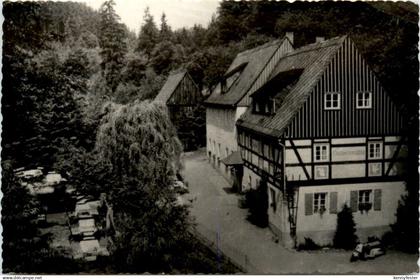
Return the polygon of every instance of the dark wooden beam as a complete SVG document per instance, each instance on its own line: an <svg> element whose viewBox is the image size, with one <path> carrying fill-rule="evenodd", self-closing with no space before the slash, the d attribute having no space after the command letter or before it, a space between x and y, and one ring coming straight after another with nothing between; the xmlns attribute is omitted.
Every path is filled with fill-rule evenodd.
<svg viewBox="0 0 420 280"><path fill-rule="evenodd" d="M400 140L396 150L394 153L392 158L390 162L387 170L385 174L385 176L389 176L389 174L393 167L395 163L396 161L397 163L397 158L403 144L405 139L405 137L401 137L401 140ZM383 153L383 157L385 156Z"/></svg>
<svg viewBox="0 0 420 280"><path fill-rule="evenodd" d="M300 165L304 171L305 174L307 178L307 180L310 180L311 179L309 174L304 163L303 162L303 161L299 153L298 152L296 147L293 141L294 140L289 140L294 151L296 156L297 157L300 164Z"/></svg>

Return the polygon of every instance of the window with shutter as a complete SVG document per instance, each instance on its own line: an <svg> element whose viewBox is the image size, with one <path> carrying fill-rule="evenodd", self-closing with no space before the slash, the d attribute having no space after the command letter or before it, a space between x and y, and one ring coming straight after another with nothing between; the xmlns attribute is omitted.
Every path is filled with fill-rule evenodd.
<svg viewBox="0 0 420 280"><path fill-rule="evenodd" d="M381 199L382 193L381 189L375 189L374 192L374 210L376 211L380 211L381 209Z"/></svg>
<svg viewBox="0 0 420 280"><path fill-rule="evenodd" d="M313 193L309 193L305 194L305 215L312 215L313 213Z"/></svg>
<svg viewBox="0 0 420 280"><path fill-rule="evenodd" d="M356 191L351 191L350 194L350 207L352 211L353 212L357 212L358 206L358 192Z"/></svg>
<svg viewBox="0 0 420 280"><path fill-rule="evenodd" d="M330 213L332 214L336 214L337 212L337 201L338 193L336 192L330 192Z"/></svg>

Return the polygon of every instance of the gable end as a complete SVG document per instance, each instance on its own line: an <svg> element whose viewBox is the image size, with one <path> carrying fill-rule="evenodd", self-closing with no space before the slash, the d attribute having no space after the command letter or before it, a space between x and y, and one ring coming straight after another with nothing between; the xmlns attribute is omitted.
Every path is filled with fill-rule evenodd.
<svg viewBox="0 0 420 280"><path fill-rule="evenodd" d="M290 138L354 137L359 136L399 135L404 122L395 104L383 88L356 48L353 42L348 37L327 66L310 95L291 121L285 132L285 137ZM324 95L328 92L340 92L340 110L324 110ZM356 104L358 92L371 92L372 98L372 107L368 109L357 109Z"/></svg>

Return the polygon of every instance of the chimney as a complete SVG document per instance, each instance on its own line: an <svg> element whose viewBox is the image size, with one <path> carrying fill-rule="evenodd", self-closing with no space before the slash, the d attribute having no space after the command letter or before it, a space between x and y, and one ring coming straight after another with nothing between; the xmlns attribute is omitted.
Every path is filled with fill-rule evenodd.
<svg viewBox="0 0 420 280"><path fill-rule="evenodd" d="M317 35L316 39L316 43L319 43L325 41L325 37L318 37Z"/></svg>
<svg viewBox="0 0 420 280"><path fill-rule="evenodd" d="M286 32L285 37L287 37L292 44L293 46L294 42L294 33L292 32Z"/></svg>

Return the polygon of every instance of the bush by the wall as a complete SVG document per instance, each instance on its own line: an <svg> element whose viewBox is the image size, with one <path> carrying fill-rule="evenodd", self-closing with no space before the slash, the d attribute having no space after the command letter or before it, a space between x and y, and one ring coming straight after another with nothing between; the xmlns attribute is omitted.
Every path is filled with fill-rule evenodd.
<svg viewBox="0 0 420 280"><path fill-rule="evenodd" d="M355 223L353 219L353 215L351 209L345 204L342 209L337 215L337 225L336 232L334 237L333 242L334 247L339 248L350 250L354 248L357 242L358 238L355 233L356 232Z"/></svg>
<svg viewBox="0 0 420 280"><path fill-rule="evenodd" d="M314 242L311 238L306 238L305 236L305 242L300 244L299 244L297 249L298 251L303 250L318 250L322 247L320 246Z"/></svg>
<svg viewBox="0 0 420 280"><path fill-rule="evenodd" d="M249 208L249 211L247 219L252 223L260 227L268 227L268 202L267 187L267 183L262 179L257 189L251 189L245 194L246 204Z"/></svg>

